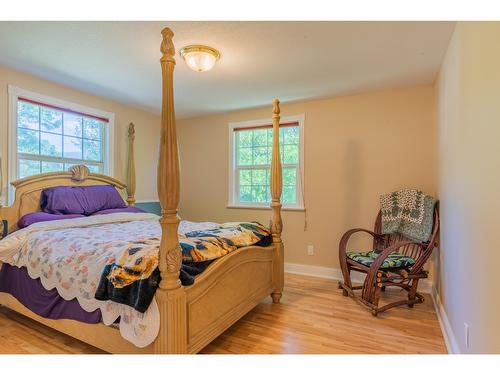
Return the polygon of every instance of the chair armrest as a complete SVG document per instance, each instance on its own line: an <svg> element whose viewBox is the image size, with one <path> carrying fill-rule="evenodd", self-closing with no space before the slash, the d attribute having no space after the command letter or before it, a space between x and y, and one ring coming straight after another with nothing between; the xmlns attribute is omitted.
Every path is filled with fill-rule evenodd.
<svg viewBox="0 0 500 375"><path fill-rule="evenodd" d="M341 257L345 256L345 255L347 244L351 236L356 233L360 232L364 232L369 234L375 238L379 238L383 237L383 235L375 233L373 231L361 228L355 228L345 232L341 239L339 243L339 256Z"/></svg>

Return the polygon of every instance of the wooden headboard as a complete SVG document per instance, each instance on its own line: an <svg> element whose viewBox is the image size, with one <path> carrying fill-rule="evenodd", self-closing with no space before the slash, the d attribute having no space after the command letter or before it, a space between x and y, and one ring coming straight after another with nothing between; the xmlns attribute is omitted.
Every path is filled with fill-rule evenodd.
<svg viewBox="0 0 500 375"><path fill-rule="evenodd" d="M107 175L90 173L89 169L84 165L78 165L74 166L67 171L45 173L36 175L14 181L10 184L15 188L15 196L14 203L8 207L3 207L0 202L0 240L5 229L5 222L7 220L8 234L17 229L17 221L25 214L40 211L40 196L43 189L58 186L80 186L103 185L110 185L114 186L128 205L134 205L135 201L135 174L134 151L135 129L134 124L130 122L128 130L128 160L127 165L128 169L127 180L127 184Z"/></svg>
<svg viewBox="0 0 500 375"><path fill-rule="evenodd" d="M54 172L41 174L17 180L11 183L15 188L15 200L11 207L0 207L0 219L8 221L8 231L9 233L16 229L17 222L24 214L40 211L40 197L42 190L50 187L63 186L111 185L115 187L125 201L129 200L126 185L118 180L105 175L90 173L89 169L83 165L79 165L72 167L68 172Z"/></svg>

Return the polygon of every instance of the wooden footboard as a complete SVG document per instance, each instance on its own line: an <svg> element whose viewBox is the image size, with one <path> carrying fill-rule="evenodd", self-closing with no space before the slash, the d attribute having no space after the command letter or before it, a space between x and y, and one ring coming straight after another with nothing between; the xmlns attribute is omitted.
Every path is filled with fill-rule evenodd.
<svg viewBox="0 0 500 375"><path fill-rule="evenodd" d="M275 259L275 246L265 248L251 247L241 249L227 256L221 261L215 262L212 268L207 269L196 281L194 285L186 288L187 332L188 339L187 346L187 352L196 353L218 336L254 307L275 289L276 281L273 271Z"/></svg>

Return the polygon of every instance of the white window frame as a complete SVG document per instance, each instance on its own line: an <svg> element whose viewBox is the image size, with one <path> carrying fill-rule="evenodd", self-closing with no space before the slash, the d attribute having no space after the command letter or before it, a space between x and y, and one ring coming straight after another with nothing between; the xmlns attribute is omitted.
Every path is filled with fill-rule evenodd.
<svg viewBox="0 0 500 375"><path fill-rule="evenodd" d="M236 169L236 159L235 128L249 128L273 123L271 119L261 119L242 122L232 122L228 124L229 136L229 162L228 201L227 208L270 209L270 203L244 202L240 202L237 198L239 195L237 191L238 185L236 180L237 176ZM290 123L294 122L298 123L299 129L299 161L297 173L297 201L295 205L287 204L283 204L283 210L292 210L301 211L305 210L303 193L304 191L304 178L305 174L304 165L304 146L305 140L304 136L305 118L305 114L291 116L281 117L280 123Z"/></svg>
<svg viewBox="0 0 500 375"><path fill-rule="evenodd" d="M9 187L7 193L7 197L9 204L13 204L14 194L14 188L9 184L19 178L18 163L17 140L17 115L18 111L17 104L20 97L35 101L98 117L107 118L109 122L104 128L102 141L103 149L103 173L113 178L114 168L114 121L115 117L114 113L109 112L44 95L17 87L12 85L8 85L8 95L9 99L8 108L8 136L9 140L8 145L8 181Z"/></svg>

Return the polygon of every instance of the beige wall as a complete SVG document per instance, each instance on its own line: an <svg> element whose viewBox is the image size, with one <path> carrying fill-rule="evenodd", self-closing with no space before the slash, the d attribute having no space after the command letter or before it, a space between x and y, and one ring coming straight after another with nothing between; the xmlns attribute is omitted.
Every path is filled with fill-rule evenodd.
<svg viewBox="0 0 500 375"><path fill-rule="evenodd" d="M500 353L500 295L497 276L500 263L500 233L499 228L500 196L500 67L500 23L467 23L457 24L436 85L439 138L438 143L438 190L441 203L441 247L437 287L451 328L450 337L458 346L457 351L479 353ZM466 349L464 323L470 326L470 347Z"/></svg>
<svg viewBox="0 0 500 375"><path fill-rule="evenodd" d="M114 113L115 117L114 172L116 178L124 181L126 174L126 163L127 129L129 122L134 122L136 126L136 153L137 199L142 200L157 200L156 183L156 173L158 153L159 125L159 116L154 115L120 103L88 94L16 71L5 68L0 66L0 155L2 159L4 182L4 190L6 192L8 163L8 95L7 88L9 84L45 95Z"/></svg>
<svg viewBox="0 0 500 375"><path fill-rule="evenodd" d="M406 187L416 187L435 194L435 141L436 137L433 86L422 86L395 90L375 92L352 96L282 105L282 116L305 114L305 191L308 228L304 231L305 213L288 211L283 213L286 262L332 267L338 267L338 240L347 229L360 226L371 228L379 207L379 194ZM226 209L228 193L228 123L271 117L271 105L266 108L233 112L224 114L178 121L182 183L180 212L183 218L191 220L208 220L219 221L252 219L267 223L271 214L269 210ZM308 256L306 250L308 243L315 246L315 256Z"/></svg>

